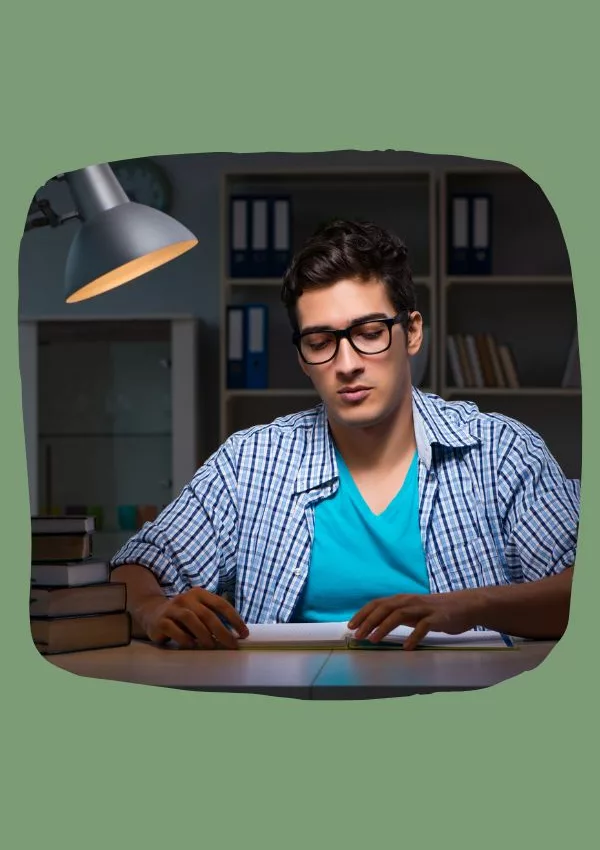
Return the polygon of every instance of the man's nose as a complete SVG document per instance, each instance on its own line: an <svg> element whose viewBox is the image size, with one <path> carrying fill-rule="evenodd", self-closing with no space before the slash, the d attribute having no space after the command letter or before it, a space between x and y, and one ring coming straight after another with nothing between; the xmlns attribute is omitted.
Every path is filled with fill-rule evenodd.
<svg viewBox="0 0 600 850"><path fill-rule="evenodd" d="M362 357L352 346L350 342L347 338L341 338L336 359L336 365L339 370L344 372L354 370L363 366Z"/></svg>

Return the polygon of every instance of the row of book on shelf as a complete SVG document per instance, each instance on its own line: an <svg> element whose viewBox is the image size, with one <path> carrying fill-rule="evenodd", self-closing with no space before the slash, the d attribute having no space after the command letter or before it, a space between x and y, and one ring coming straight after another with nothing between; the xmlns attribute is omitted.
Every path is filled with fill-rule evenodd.
<svg viewBox="0 0 600 850"><path fill-rule="evenodd" d="M93 556L93 536L96 530L93 516L64 515L60 516L31 516L31 572L29 606L31 635L35 646L42 655L128 645L131 640L131 620L126 608L126 587L124 583L110 582L109 563Z"/></svg>
<svg viewBox="0 0 600 850"><path fill-rule="evenodd" d="M504 388L515 389L521 386L516 363L511 347L507 344L499 343L491 333L480 333L476 334L455 334L447 336L447 348L450 373L457 388ZM575 333L571 343L561 384L562 388L581 387L581 381L577 334Z"/></svg>
<svg viewBox="0 0 600 850"><path fill-rule="evenodd" d="M230 197L229 238L229 269L231 278L261 278L278 277L283 274L291 259L291 200L290 196L268 195L235 194Z"/></svg>

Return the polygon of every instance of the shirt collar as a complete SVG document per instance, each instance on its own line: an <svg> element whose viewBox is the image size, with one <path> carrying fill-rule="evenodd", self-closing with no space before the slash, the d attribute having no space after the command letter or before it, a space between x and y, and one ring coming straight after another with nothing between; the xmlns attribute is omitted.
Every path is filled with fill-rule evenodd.
<svg viewBox="0 0 600 850"><path fill-rule="evenodd" d="M428 469L431 465L433 457L432 446L437 444L443 448L465 448L478 445L480 440L470 432L468 425L461 421L460 413L450 409L445 401L439 397L425 394L413 386L412 391L413 417L418 455ZM307 441L306 448L296 479L296 493L304 492L324 485L339 477L333 442L329 429L325 405L322 402L316 406L314 423Z"/></svg>

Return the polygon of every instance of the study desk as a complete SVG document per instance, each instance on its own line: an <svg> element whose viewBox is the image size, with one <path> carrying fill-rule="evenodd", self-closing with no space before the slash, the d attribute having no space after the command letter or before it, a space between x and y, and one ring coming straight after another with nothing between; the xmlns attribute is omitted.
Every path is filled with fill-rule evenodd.
<svg viewBox="0 0 600 850"><path fill-rule="evenodd" d="M360 699L405 696L443 691L461 691L487 687L537 667L555 646L555 642L531 642L512 650L418 650L410 652L399 650L218 650L208 651L158 647L148 642L135 640L127 647L46 656L47 660L66 671L89 677L188 690L248 693L308 699Z"/></svg>

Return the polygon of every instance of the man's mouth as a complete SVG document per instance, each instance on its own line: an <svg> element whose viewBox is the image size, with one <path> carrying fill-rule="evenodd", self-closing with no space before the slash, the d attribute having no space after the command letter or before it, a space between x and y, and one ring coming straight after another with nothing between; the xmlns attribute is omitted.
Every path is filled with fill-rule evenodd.
<svg viewBox="0 0 600 850"><path fill-rule="evenodd" d="M362 385L358 385L356 386L351 386L344 387L337 392L345 401L356 402L366 398L372 388Z"/></svg>

